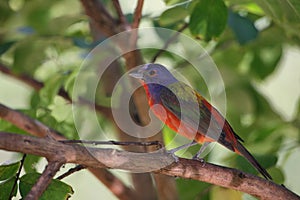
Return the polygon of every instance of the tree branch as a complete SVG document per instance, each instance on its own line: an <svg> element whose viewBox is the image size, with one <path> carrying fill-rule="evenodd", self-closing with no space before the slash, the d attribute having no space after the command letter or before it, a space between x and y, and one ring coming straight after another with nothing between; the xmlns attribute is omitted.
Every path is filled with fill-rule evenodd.
<svg viewBox="0 0 300 200"><path fill-rule="evenodd" d="M66 144L53 140L48 140L44 138L37 138L29 136L0 132L0 149L37 155L45 157L49 160L53 161L60 161L64 160L67 163L74 163L84 165L89 167L121 169L137 172L148 171L153 171L158 174L162 174L207 182L213 184L241 191L263 199L280 199L299 200L300 197L295 194L284 187L262 178L233 169L199 161L180 158L178 162L174 162L173 156L162 150L149 153L138 153L122 151L114 149L106 149L86 147L74 144Z"/></svg>
<svg viewBox="0 0 300 200"><path fill-rule="evenodd" d="M118 199L125 200L130 200L137 199L137 192L129 187L128 187L118 178L113 174L107 170L102 168L95 168L89 167L91 168L88 168L91 173L100 180L101 180L101 183L105 185Z"/></svg>
<svg viewBox="0 0 300 200"><path fill-rule="evenodd" d="M105 8L100 1L96 0L81 0L81 2L84 8L85 8L85 12L90 18L96 22L98 28L103 31L104 34L109 37L110 36L114 35L120 32L119 28L121 27L116 26L116 21L109 13Z"/></svg>
<svg viewBox="0 0 300 200"><path fill-rule="evenodd" d="M10 76L20 81L21 81L31 87L37 91L41 90L44 86L44 84L43 83L36 80L29 76L22 74L16 74L12 72L9 68L2 63L0 63L0 71L5 74ZM101 113L107 116L110 115L110 109L106 107L96 104L95 105L83 98L80 98L78 103L81 104L79 103L89 106L93 106L97 112ZM71 98L67 92L62 88L60 88L58 92L58 95L62 97L66 100L72 103L73 103L72 99Z"/></svg>
<svg viewBox="0 0 300 200"><path fill-rule="evenodd" d="M15 188L16 190L17 183L20 177L21 172L23 167L26 156L26 154L23 154L22 159L21 159L19 168L16 174L14 183L9 196L9 199L12 199L14 194Z"/></svg>
<svg viewBox="0 0 300 200"><path fill-rule="evenodd" d="M64 163L63 161L50 161L47 166L46 168L35 184L25 198L25 200L38 200L39 198L43 193L49 185L51 183L52 179L59 170L60 168Z"/></svg>
<svg viewBox="0 0 300 200"><path fill-rule="evenodd" d="M153 57L151 61L153 64L156 60L167 48L178 36L180 33L188 27L188 23L186 23L175 33L177 34L175 34L166 41L164 45Z"/></svg>
<svg viewBox="0 0 300 200"><path fill-rule="evenodd" d="M127 25L127 21L123 13L120 5L119 0L114 0L112 1L118 16L119 17L120 23L126 26Z"/></svg>
<svg viewBox="0 0 300 200"><path fill-rule="evenodd" d="M1 118L13 124L19 128L35 136L42 137L50 136L56 139L64 139L64 137L58 132L48 127L42 123L27 116L17 111L7 107L5 105L1 104L0 105L0 118Z"/></svg>
<svg viewBox="0 0 300 200"><path fill-rule="evenodd" d="M150 200L157 199L156 192L151 175L152 174L146 173L131 173L132 183L134 187L136 195L136 199L145 199L146 196ZM105 71L103 75L103 87L107 95L111 96L113 90L117 82L122 75L121 67L119 61L114 61ZM141 57L139 51L134 51L124 54L123 56L126 60L126 65L134 67L134 66L138 65L142 62ZM94 39L96 42L99 38L103 38L104 34L100 27L95 26L95 23L90 23L91 32ZM141 141L134 137L129 136L120 129L116 123L115 125L120 141ZM121 41L116 43L117 47L118 47L122 50L126 50L128 47L127 43L130 41ZM125 146L125 149L132 151L140 152L145 151L144 147L137 147L130 146L132 147ZM115 122L111 113L107 116L114 124ZM108 186L110 190L116 188L108 183L107 188ZM99 63L99 68L103 67L100 61ZM145 115L135 116L138 118ZM108 51L115 51L112 49L108 49ZM135 108L133 111L136 112ZM135 106L132 105L131 108Z"/></svg>
<svg viewBox="0 0 300 200"><path fill-rule="evenodd" d="M144 2L144 0L138 0L137 5L134 12L134 18L133 18L134 20L132 24L132 29L135 29L139 27L140 22L142 15L142 10Z"/></svg>
<svg viewBox="0 0 300 200"><path fill-rule="evenodd" d="M38 81L27 75L23 74L17 74L12 72L11 69L10 69L2 63L0 63L0 71L4 74L8 75L30 86L37 91L38 91L44 87L44 84ZM71 101L71 99L68 94L65 90L61 88L58 92L58 95L62 96L64 98L69 101Z"/></svg>
<svg viewBox="0 0 300 200"><path fill-rule="evenodd" d="M133 22L131 26L132 29L129 43L130 47L135 49L136 47L138 36L138 29L142 15L142 10L144 2L144 0L138 0L137 5L134 12ZM126 65L129 66L131 65ZM138 52L137 50L136 52ZM136 64L135 66L137 66Z"/></svg>
<svg viewBox="0 0 300 200"><path fill-rule="evenodd" d="M0 118L10 122L21 129L26 131L31 134L40 137L44 137L48 136L57 140L62 140L66 139L56 131L48 127L42 123L27 116L19 112L0 104ZM134 191L126 186L125 184L111 173L105 169L88 168L88 170L92 172L101 182L109 188L113 188L113 184L117 183L119 190L111 190L115 195L121 199L125 200L134 198L136 196ZM49 142L53 140L47 138Z"/></svg>
<svg viewBox="0 0 300 200"><path fill-rule="evenodd" d="M81 170L86 169L86 167L82 165L78 165L70 169L66 172L55 179L61 180L72 174Z"/></svg>

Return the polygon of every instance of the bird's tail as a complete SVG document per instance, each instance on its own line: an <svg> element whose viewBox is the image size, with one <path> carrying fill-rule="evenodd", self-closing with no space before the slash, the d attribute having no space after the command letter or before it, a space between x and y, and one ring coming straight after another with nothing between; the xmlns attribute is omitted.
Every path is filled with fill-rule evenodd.
<svg viewBox="0 0 300 200"><path fill-rule="evenodd" d="M236 152L240 154L246 158L260 173L268 180L272 180L272 178L271 176L258 162L250 153L238 140L237 143L235 146L235 148Z"/></svg>

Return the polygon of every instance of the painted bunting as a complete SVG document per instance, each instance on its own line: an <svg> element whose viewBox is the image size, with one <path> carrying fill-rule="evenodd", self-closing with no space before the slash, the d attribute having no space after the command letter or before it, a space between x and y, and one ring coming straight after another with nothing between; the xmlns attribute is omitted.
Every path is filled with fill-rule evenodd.
<svg viewBox="0 0 300 200"><path fill-rule="evenodd" d="M191 143L183 145L170 151L173 153L181 149L189 147L196 144L203 144L197 154L192 158L197 159L210 142L217 142L230 150L244 156L266 179L273 180L269 174L258 162L242 144L243 140L236 134L228 122L216 108L214 107L196 91L186 84L177 80L163 65L150 63L139 66L130 71L129 75L140 80L146 92L148 98L148 102L155 115L173 130L191 140Z"/></svg>

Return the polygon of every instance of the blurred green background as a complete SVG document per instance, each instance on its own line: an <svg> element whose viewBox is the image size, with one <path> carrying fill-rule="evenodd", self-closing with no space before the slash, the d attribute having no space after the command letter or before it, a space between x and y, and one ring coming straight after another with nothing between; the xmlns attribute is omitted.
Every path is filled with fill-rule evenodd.
<svg viewBox="0 0 300 200"><path fill-rule="evenodd" d="M218 67L224 81L227 100L227 118L237 132L245 141L246 146L268 170L278 183L282 183L296 193L300 194L299 168L300 164L300 57L300 3L296 0L285 1L259 0L248 0L242 1L232 0L224 1L227 15L207 19L197 14L199 10L210 6L207 1L153 0L146 0L143 10L143 16L140 27L163 27L177 30L188 21L190 26L182 32L194 38L208 51ZM41 121L65 134L69 138L77 138L70 107L64 99L57 96L58 88L63 88L71 95L74 74L91 48L101 41L94 41L91 35L89 21L79 1L5 0L0 2L0 62L9 68L12 73L26 75L44 83L45 87L37 92L25 84L4 73L0 73L0 103L21 111ZM242 195L235 191L228 191L218 187L212 187L207 184L194 181L176 179L180 199L219 199L225 195L229 199L252 199L249 195ZM113 194L87 171L82 171L62 180L72 186L75 192L70 199L92 199L97 198L116 199ZM211 162L240 169L252 173L257 173L243 159L216 145L206 159ZM165 63L180 71L189 78L190 83L207 97L206 87L188 67L187 63L172 54L163 53L156 62ZM122 9L128 21L132 20L132 14L137 2L133 0L120 0ZM7 163L19 160L19 154L0 151L0 163ZM33 171L42 171L46 162L33 157L29 163ZM8 123L0 119L0 130L24 133ZM112 171L130 186L131 182L128 173L114 170ZM145 61L150 61L156 50L146 50L141 52ZM111 1L101 1L112 14L116 16ZM205 28L205 23L218 27L211 31ZM214 8L207 11L216 14ZM163 131L172 134L166 127ZM113 130L108 122L108 130ZM106 119L99 118L104 124ZM166 143L171 138L165 137ZM67 165L64 172L72 165Z"/></svg>

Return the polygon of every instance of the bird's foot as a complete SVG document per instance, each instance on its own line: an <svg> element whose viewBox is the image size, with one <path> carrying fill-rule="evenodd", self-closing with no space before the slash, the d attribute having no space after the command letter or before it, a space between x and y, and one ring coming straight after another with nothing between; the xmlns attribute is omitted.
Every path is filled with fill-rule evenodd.
<svg viewBox="0 0 300 200"><path fill-rule="evenodd" d="M174 159L176 163L179 161L179 157L176 156L174 151L170 150L166 150L166 151L168 154L172 154L171 155Z"/></svg>
<svg viewBox="0 0 300 200"><path fill-rule="evenodd" d="M206 165L205 164L206 162L204 158L200 158L200 157L196 155L194 156L193 156L192 160L196 160L201 162L202 163L202 167Z"/></svg>

